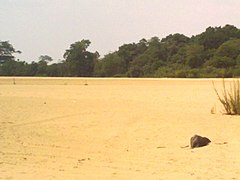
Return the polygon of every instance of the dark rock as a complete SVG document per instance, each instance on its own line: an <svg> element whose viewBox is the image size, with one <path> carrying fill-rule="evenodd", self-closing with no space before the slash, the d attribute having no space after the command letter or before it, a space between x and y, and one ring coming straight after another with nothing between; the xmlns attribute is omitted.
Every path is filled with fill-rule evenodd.
<svg viewBox="0 0 240 180"><path fill-rule="evenodd" d="M208 138L199 136L200 135L193 135L195 136L191 137L190 142L191 148L194 148L206 146L211 142Z"/></svg>

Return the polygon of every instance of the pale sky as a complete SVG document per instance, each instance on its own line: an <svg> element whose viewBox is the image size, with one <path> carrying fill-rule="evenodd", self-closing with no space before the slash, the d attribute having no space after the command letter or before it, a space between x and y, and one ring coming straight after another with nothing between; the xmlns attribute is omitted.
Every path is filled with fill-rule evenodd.
<svg viewBox="0 0 240 180"><path fill-rule="evenodd" d="M63 55L66 49L68 49L72 43L85 39L89 39L91 43L89 50L93 52L98 51L101 56L116 50L125 43L137 42L143 38L149 39L154 36L158 36L160 39L170 34L181 33L190 37L200 33L210 26L223 26L230 23L240 29L240 0L0 0L0 40L9 40L17 50L21 50L23 53L17 57L22 61L24 60L28 62L37 61L40 55L49 55L57 62L58 59L63 59Z"/></svg>

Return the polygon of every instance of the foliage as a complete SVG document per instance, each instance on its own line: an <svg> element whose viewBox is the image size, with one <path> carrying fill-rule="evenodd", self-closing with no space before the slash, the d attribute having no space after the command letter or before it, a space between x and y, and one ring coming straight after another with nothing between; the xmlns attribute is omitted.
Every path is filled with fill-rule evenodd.
<svg viewBox="0 0 240 180"><path fill-rule="evenodd" d="M196 44L191 44L185 47L186 49L186 64L192 68L197 68L201 67L204 63L205 60L204 55L204 47L202 45Z"/></svg>
<svg viewBox="0 0 240 180"><path fill-rule="evenodd" d="M240 30L234 26L230 25L226 25L223 27L209 27L203 32L195 36L189 37L179 33L171 34L161 39L155 36L147 40L143 39L136 43L130 43L121 45L116 51L107 54L102 57L96 52L91 52L87 50L92 42L84 39L71 44L64 54L64 60L55 64L53 60L48 54L40 56L38 62L27 63L23 61L15 61L14 53L20 53L7 41L0 41L0 75L11 76L17 75L32 76L74 76L116 77L169 77L180 78L233 77L240 77Z"/></svg>
<svg viewBox="0 0 240 180"><path fill-rule="evenodd" d="M69 76L91 76L93 75L94 65L94 61L97 57L98 55L97 51L96 53L92 53L88 51L87 50L91 42L88 40L81 40L70 45L70 48L66 50L63 57L65 58L67 64Z"/></svg>
<svg viewBox="0 0 240 180"><path fill-rule="evenodd" d="M215 56L212 58L208 61L207 61L205 65L208 66L210 66L218 68L225 68L232 67L236 65L236 61L233 59L229 57L223 56Z"/></svg>
<svg viewBox="0 0 240 180"><path fill-rule="evenodd" d="M239 80L233 81L231 85L230 83L230 90L227 90L226 88L226 84L223 78L223 83L222 98L219 94L215 86L214 87L214 89L217 95L219 100L223 106L226 114L231 115L240 115L240 84ZM213 84L214 85L214 81Z"/></svg>
<svg viewBox="0 0 240 180"><path fill-rule="evenodd" d="M21 53L21 51L17 50L15 50L11 44L7 41L1 41L0 39L0 64L1 64L7 61L14 60L14 58L13 54L16 53Z"/></svg>
<svg viewBox="0 0 240 180"><path fill-rule="evenodd" d="M111 54L107 54L102 60L97 62L98 63L95 67L95 74L96 76L105 77L111 77L117 74L121 74L125 72L125 63L123 59L121 59L117 53L109 53Z"/></svg>
<svg viewBox="0 0 240 180"><path fill-rule="evenodd" d="M39 62L44 62L48 63L52 61L53 61L52 57L51 57L47 55L41 55L39 58Z"/></svg>
<svg viewBox="0 0 240 180"><path fill-rule="evenodd" d="M217 55L215 56L223 56L231 58L235 60L238 56L240 53L240 39L232 39L230 40L229 40L223 43L217 50L215 54Z"/></svg>
<svg viewBox="0 0 240 180"><path fill-rule="evenodd" d="M205 49L217 49L220 45L229 40L233 38L240 38L240 34L239 29L231 25L227 25L223 27L208 27L205 32L201 33L200 35L196 36L196 39L199 44L203 45Z"/></svg>

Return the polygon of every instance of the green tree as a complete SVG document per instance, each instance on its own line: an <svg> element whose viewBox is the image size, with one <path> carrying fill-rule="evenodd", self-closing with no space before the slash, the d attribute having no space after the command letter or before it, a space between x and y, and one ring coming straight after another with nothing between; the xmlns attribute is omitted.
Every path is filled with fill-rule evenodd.
<svg viewBox="0 0 240 180"><path fill-rule="evenodd" d="M125 73L125 67L124 69L125 62L121 59L117 53L109 53L111 54L107 54L104 58L100 60L101 65L102 66L98 65L99 69L95 71L98 71L98 75L100 76L104 76L111 77L115 75L120 75Z"/></svg>
<svg viewBox="0 0 240 180"><path fill-rule="evenodd" d="M68 70L68 74L71 76L82 76L84 77L93 75L94 65L94 60L98 58L99 56L98 52L94 53L87 51L87 49L89 46L91 42L88 40L81 40L70 45L70 48L66 50L63 57L65 58L67 64Z"/></svg>
<svg viewBox="0 0 240 180"><path fill-rule="evenodd" d="M236 59L236 64L239 65L240 65L240 54L239 54Z"/></svg>
<svg viewBox="0 0 240 180"><path fill-rule="evenodd" d="M217 50L215 54L217 56L225 56L230 58L235 59L240 55L240 39L232 39L230 40L229 40L223 43Z"/></svg>
<svg viewBox="0 0 240 180"><path fill-rule="evenodd" d="M223 43L215 52L214 56L207 62L206 63L207 66L212 66L218 68L226 68L233 67L239 63L238 61L238 57L240 54L240 39L232 39Z"/></svg>
<svg viewBox="0 0 240 180"><path fill-rule="evenodd" d="M229 57L223 56L214 56L213 58L206 62L205 66L210 66L218 68L227 68L232 67L236 65L236 61L233 59Z"/></svg>
<svg viewBox="0 0 240 180"><path fill-rule="evenodd" d="M39 60L37 66L37 73L35 73L39 76L47 76L47 73L48 63L52 61L53 60L50 56L46 55L41 55L39 58Z"/></svg>
<svg viewBox="0 0 240 180"><path fill-rule="evenodd" d="M119 47L119 51L118 49L117 53L119 56L124 61L125 65L124 64L125 72L127 72L128 71L130 67L130 63L137 57L143 53L147 50L148 42L144 39L142 39L138 42L140 43L135 43L125 44Z"/></svg>
<svg viewBox="0 0 240 180"><path fill-rule="evenodd" d="M61 62L50 64L51 65L47 65L46 71L46 75L52 77L63 77L68 76L67 71L66 73L67 65L65 61L59 61Z"/></svg>
<svg viewBox="0 0 240 180"><path fill-rule="evenodd" d="M128 75L131 77L150 76L161 66L167 65L166 64L164 60L164 51L162 51L161 46L157 47L148 46L150 47L141 55L140 55L133 60L130 64L130 69L129 67Z"/></svg>
<svg viewBox="0 0 240 180"><path fill-rule="evenodd" d="M27 76L27 63L23 61L8 60L2 64L0 70L0 75L7 76Z"/></svg>
<svg viewBox="0 0 240 180"><path fill-rule="evenodd" d="M142 67L138 66L140 65L134 65L136 66L131 66L129 70L127 75L130 77L142 77L144 75Z"/></svg>
<svg viewBox="0 0 240 180"><path fill-rule="evenodd" d="M216 49L222 44L226 41L231 39L232 38L240 38L240 30L235 27L231 25L227 25L223 27L208 27L205 32L201 33L192 39L196 39L200 44L204 46L205 49Z"/></svg>
<svg viewBox="0 0 240 180"><path fill-rule="evenodd" d="M179 50L187 44L188 44L190 40L191 39L186 36L182 34L177 33L175 34L171 34L167 36L168 37L162 39L161 42L162 46L164 47L166 52L167 52L166 61L171 63L175 60L173 60L173 56L177 54Z"/></svg>
<svg viewBox="0 0 240 180"><path fill-rule="evenodd" d="M26 75L29 76L36 76L38 71L38 63L34 62L29 63L31 64L27 64L26 71Z"/></svg>
<svg viewBox="0 0 240 180"><path fill-rule="evenodd" d="M40 62L44 62L48 63L53 61L52 57L51 57L47 55L41 55L39 58L39 62L42 61Z"/></svg>
<svg viewBox="0 0 240 180"><path fill-rule="evenodd" d="M14 60L14 58L13 54L16 53L20 53L22 52L18 50L14 50L16 49L8 42L10 41L1 41L0 39L0 64L1 64L9 60Z"/></svg>
<svg viewBox="0 0 240 180"><path fill-rule="evenodd" d="M204 51L204 47L201 45L196 44L192 44L187 46L186 47L186 65L190 66L192 68L197 68L201 67L204 63L205 62Z"/></svg>

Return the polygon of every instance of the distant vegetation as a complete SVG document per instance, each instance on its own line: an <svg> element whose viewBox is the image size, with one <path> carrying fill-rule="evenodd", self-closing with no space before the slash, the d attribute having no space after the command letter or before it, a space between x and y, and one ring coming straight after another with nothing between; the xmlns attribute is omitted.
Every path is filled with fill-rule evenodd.
<svg viewBox="0 0 240 180"><path fill-rule="evenodd" d="M15 59L14 53L20 53L20 51L16 51L8 41L0 41L0 76L57 76L88 77L163 77L186 78L224 77L236 77L240 76L240 30L234 26L230 25L222 27L209 27L202 33L195 36L189 37L179 33L171 34L164 38L152 37L150 40L142 39L137 43L131 43L120 46L117 51L107 54L101 58L98 52L89 52L87 49L91 42L88 40L81 40L70 45L70 48L65 51L62 62L57 63L50 63L53 59L47 55L40 56L39 60L29 63Z"/></svg>

